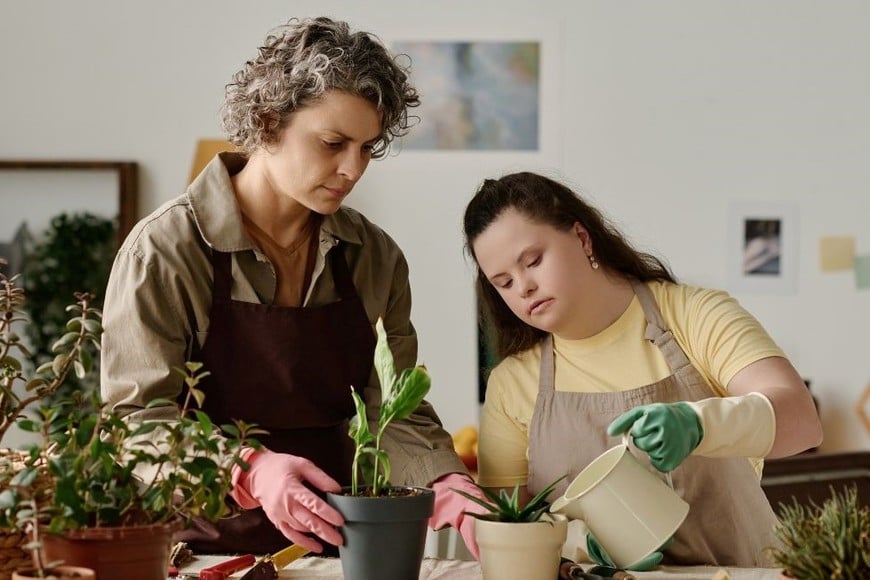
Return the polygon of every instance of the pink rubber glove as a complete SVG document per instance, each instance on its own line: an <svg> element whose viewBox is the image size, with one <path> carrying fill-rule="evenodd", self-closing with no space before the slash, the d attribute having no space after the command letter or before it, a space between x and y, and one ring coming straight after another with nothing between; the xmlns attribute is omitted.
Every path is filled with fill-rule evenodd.
<svg viewBox="0 0 870 580"><path fill-rule="evenodd" d="M345 523L341 514L302 483L307 482L320 491L340 491L340 485L310 461L301 457L264 450L260 451L246 450L241 456L252 466L246 472L236 465L233 469L233 488L230 494L243 509L262 507L269 520L291 541L316 553L322 552L323 546L315 540L302 534L310 532L332 545L342 545L343 539L336 527Z"/></svg>
<svg viewBox="0 0 870 580"><path fill-rule="evenodd" d="M452 490L457 489L482 499L487 499L482 491L474 485L468 474L452 473L442 477L431 484L435 492L435 500L433 512L429 525L434 530L438 530L448 525L459 531L469 551L479 561L479 550L474 533L474 517L465 514L464 512L481 513L488 513L485 508L465 498Z"/></svg>

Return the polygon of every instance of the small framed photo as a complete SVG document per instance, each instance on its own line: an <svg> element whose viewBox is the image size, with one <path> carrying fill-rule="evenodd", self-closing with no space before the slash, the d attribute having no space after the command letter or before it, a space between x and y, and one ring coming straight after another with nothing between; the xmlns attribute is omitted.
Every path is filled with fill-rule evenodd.
<svg viewBox="0 0 870 580"><path fill-rule="evenodd" d="M731 204L729 215L728 256L728 289L733 292L742 292L764 294L793 294L797 292L797 284L799 233L799 216L797 202L735 202Z"/></svg>

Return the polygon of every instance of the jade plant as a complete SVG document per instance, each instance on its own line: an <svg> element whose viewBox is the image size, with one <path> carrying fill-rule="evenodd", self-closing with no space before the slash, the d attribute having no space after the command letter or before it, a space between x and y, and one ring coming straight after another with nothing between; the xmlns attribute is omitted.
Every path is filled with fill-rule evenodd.
<svg viewBox="0 0 870 580"><path fill-rule="evenodd" d="M831 488L831 496L821 504L802 505L795 500L793 504L783 504L778 523L774 531L781 545L771 550L771 555L775 563L782 568L786 577L804 580L854 580L870 578L870 507L860 505L856 488L853 486L845 489L840 493Z"/></svg>
<svg viewBox="0 0 870 580"><path fill-rule="evenodd" d="M520 499L519 484L515 485L511 493L502 488L496 492L478 484L473 484L484 493L488 500L477 497L459 489L452 489L457 493L485 508L487 513L464 512L465 514L478 519L508 523L531 523L541 521L543 517L548 511L550 505L546 498L565 476L563 476L550 484L522 506Z"/></svg>
<svg viewBox="0 0 870 580"><path fill-rule="evenodd" d="M391 492L389 454L381 446L382 436L392 421L406 418L419 406L430 389L431 379L425 367L420 365L402 370L397 376L393 354L390 349L383 321L379 318L376 324L377 340L374 357L374 366L381 385L382 399L376 424L373 433L367 417L365 403L356 391L351 390L356 412L349 425L349 434L356 445L352 467L351 494L358 495L382 496ZM362 487L359 480L361 476Z"/></svg>
<svg viewBox="0 0 870 580"><path fill-rule="evenodd" d="M99 336L102 331L100 311L92 306L93 294L80 292L74 293L76 302L66 307L67 320L58 333L50 348L54 357L31 372L34 357L19 333L19 327L24 326L30 321L25 312L27 300L24 289L19 285L20 275L7 276L0 271L0 441L16 421L24 416L25 409L32 404L45 399L53 394L64 384L71 372L82 378L92 371L94 364L94 352L100 348ZM6 260L0 259L1 266Z"/></svg>
<svg viewBox="0 0 870 580"><path fill-rule="evenodd" d="M204 396L197 383L208 373L201 372L202 363L188 362L183 369L174 369L183 376L187 391L176 421L135 421L122 419L99 401L96 392L88 396L78 393L51 406L43 406L36 418L18 420L19 427L39 435L41 440L27 450L26 465L11 478L0 492L0 527L15 527L36 517L49 533L61 533L83 527L126 526L161 524L182 525L197 516L213 521L225 514L228 509L224 499L231 487L231 468L235 464L248 468L241 458L242 446L258 448L260 444L251 437L263 431L241 421L218 428L205 413L197 408ZM154 400L149 406L177 405L176 401ZM34 515L30 506L35 497L39 512ZM38 489L33 484L42 481Z"/></svg>

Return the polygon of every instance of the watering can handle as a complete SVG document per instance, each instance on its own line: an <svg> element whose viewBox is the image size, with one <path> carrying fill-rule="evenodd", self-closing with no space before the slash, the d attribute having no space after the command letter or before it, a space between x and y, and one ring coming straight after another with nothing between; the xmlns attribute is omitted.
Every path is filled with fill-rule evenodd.
<svg viewBox="0 0 870 580"><path fill-rule="evenodd" d="M622 434L622 442L625 447L631 452L631 446L630 448L631 439L628 431ZM671 472L664 472L664 478L666 482L671 489L674 489Z"/></svg>

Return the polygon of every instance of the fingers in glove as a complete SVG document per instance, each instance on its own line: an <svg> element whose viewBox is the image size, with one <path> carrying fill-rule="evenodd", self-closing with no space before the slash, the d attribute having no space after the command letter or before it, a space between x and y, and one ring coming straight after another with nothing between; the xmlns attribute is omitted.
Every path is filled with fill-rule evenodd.
<svg viewBox="0 0 870 580"><path fill-rule="evenodd" d="M479 561L480 557L479 548L475 538L474 527L475 518L470 516L466 516L460 525L459 531L469 552L474 558L474 559Z"/></svg>
<svg viewBox="0 0 870 580"><path fill-rule="evenodd" d="M321 553L323 550L323 546L314 539L296 530L286 523L281 523L277 525L277 528L293 543L308 549L309 550L314 553Z"/></svg>
<svg viewBox="0 0 870 580"><path fill-rule="evenodd" d="M663 559L663 552L657 551L626 568L629 570L636 571L648 571L658 566Z"/></svg>
<svg viewBox="0 0 870 580"><path fill-rule="evenodd" d="M312 486L321 491L326 492L338 492L341 488L340 484L309 460L300 461L298 476L301 480L309 482Z"/></svg>
<svg viewBox="0 0 870 580"><path fill-rule="evenodd" d="M627 432L638 419L643 416L644 412L643 407L637 407L622 414L609 425L607 429L608 436L615 436Z"/></svg>
<svg viewBox="0 0 870 580"><path fill-rule="evenodd" d="M332 526L340 526L344 524L343 516L333 507L320 497L301 485L288 487L288 493L291 499L289 506L288 512L299 521L306 519L312 520L315 519L322 520Z"/></svg>

